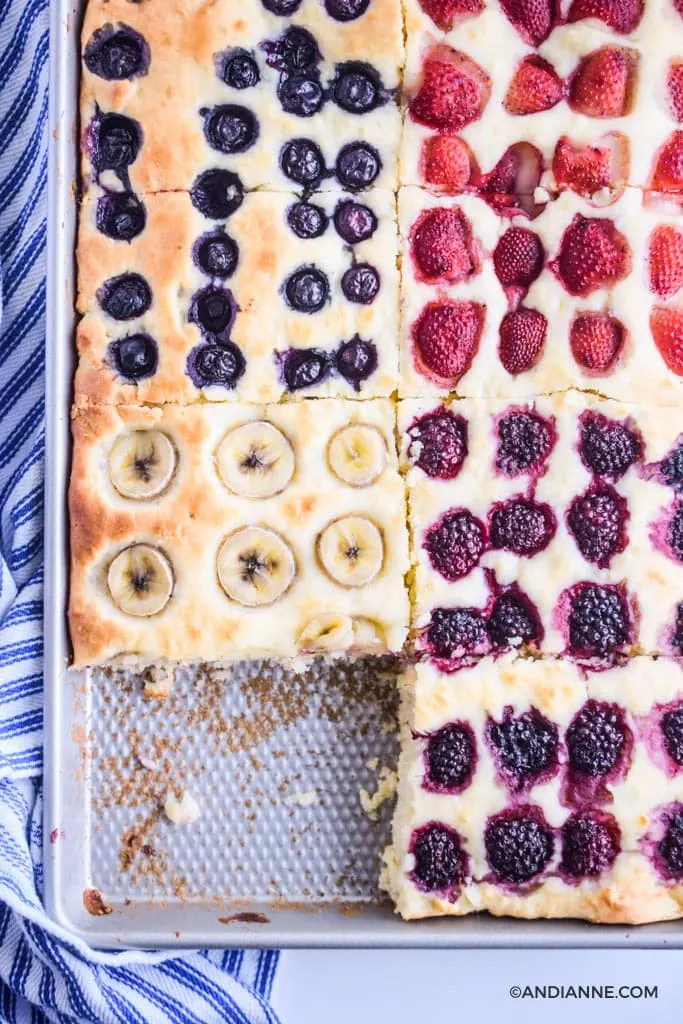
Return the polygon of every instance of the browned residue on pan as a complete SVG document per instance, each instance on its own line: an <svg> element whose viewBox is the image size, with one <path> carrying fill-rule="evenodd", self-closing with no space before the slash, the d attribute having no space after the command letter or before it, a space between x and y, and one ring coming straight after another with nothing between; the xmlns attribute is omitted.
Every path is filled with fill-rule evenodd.
<svg viewBox="0 0 683 1024"><path fill-rule="evenodd" d="M104 916L112 913L113 909L110 905L106 904L100 890L93 888L83 890L83 904L87 912L94 916Z"/></svg>
<svg viewBox="0 0 683 1024"><path fill-rule="evenodd" d="M270 923L270 919L265 915L260 912L244 912L236 913L230 916L218 918L219 923L228 925L233 923L264 924Z"/></svg>

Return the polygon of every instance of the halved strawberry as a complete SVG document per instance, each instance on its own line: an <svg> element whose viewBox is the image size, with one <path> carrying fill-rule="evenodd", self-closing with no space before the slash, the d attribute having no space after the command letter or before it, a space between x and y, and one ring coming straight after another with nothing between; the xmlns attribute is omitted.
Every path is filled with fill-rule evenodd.
<svg viewBox="0 0 683 1024"><path fill-rule="evenodd" d="M677 129L669 137L659 151L651 179L651 187L657 191L679 190L683 189L683 131Z"/></svg>
<svg viewBox="0 0 683 1024"><path fill-rule="evenodd" d="M570 328L570 348L575 361L586 374L593 376L600 376L609 372L614 366L623 350L626 334L623 324L617 319L605 313L599 312L585 312L577 315Z"/></svg>
<svg viewBox="0 0 683 1024"><path fill-rule="evenodd" d="M563 84L552 65L539 56L532 55L523 59L518 66L506 94L503 104L508 113L515 116L537 113L554 107L563 97Z"/></svg>
<svg viewBox="0 0 683 1024"><path fill-rule="evenodd" d="M502 364L509 374L516 376L533 368L541 356L547 333L547 321L544 315L533 309L521 307L509 313L501 320L499 342L499 356Z"/></svg>
<svg viewBox="0 0 683 1024"><path fill-rule="evenodd" d="M418 370L438 383L455 384L469 368L478 348L485 321L485 306L474 302L453 300L428 303L412 328L415 362Z"/></svg>
<svg viewBox="0 0 683 1024"><path fill-rule="evenodd" d="M683 122L683 61L679 60L672 60L670 63L667 78L668 103L670 112L673 119L679 123Z"/></svg>
<svg viewBox="0 0 683 1024"><path fill-rule="evenodd" d="M543 157L539 150L529 142L518 142L508 148L491 172L479 176L477 184L482 192L493 194L522 195L532 195L539 184L543 171Z"/></svg>
<svg viewBox="0 0 683 1024"><path fill-rule="evenodd" d="M598 140L596 145L577 146L566 137L562 137L557 144L553 157L552 169L557 187L561 189L570 189L581 195L590 196L602 188L623 189L628 178L629 162L629 141L622 133L612 133Z"/></svg>
<svg viewBox="0 0 683 1024"><path fill-rule="evenodd" d="M661 224L655 228L650 236L648 250L648 264L650 287L659 297L666 299L675 295L683 285L683 229L670 224Z"/></svg>
<svg viewBox="0 0 683 1024"><path fill-rule="evenodd" d="M543 246L537 234L525 227L512 226L502 235L493 254L493 262L496 275L504 288L518 288L527 289L539 276L543 267L545 255Z"/></svg>
<svg viewBox="0 0 683 1024"><path fill-rule="evenodd" d="M639 57L637 51L621 47L603 46L583 58L571 78L569 86L569 104L576 111L590 117L601 118L620 117L628 113L632 105L635 81Z"/></svg>
<svg viewBox="0 0 683 1024"><path fill-rule="evenodd" d="M421 160L422 174L426 183L441 188L452 194L462 192L468 184L473 173L474 161L469 147L458 137L445 135L434 135L425 140L423 144Z"/></svg>
<svg viewBox="0 0 683 1024"><path fill-rule="evenodd" d="M569 294L576 296L586 296L597 289L610 287L620 281L631 271L632 255L627 239L617 230L612 220L601 218L587 218L577 214L563 234L557 258L550 266Z"/></svg>
<svg viewBox="0 0 683 1024"><path fill-rule="evenodd" d="M650 316L650 327L655 344L668 368L675 374L683 377L683 308L671 307L654 307Z"/></svg>
<svg viewBox="0 0 683 1024"><path fill-rule="evenodd" d="M410 247L417 279L432 284L442 281L461 282L466 280L478 271L479 267L471 226L468 219L458 207L437 207L423 212L410 231Z"/></svg>
<svg viewBox="0 0 683 1024"><path fill-rule="evenodd" d="M445 45L440 45L433 48L425 60L421 85L410 105L410 116L419 123L438 130L456 132L479 118L489 99L491 88L490 78L484 70L468 56Z"/></svg>
<svg viewBox="0 0 683 1024"><path fill-rule="evenodd" d="M554 26L557 17L557 13L555 0L500 0L501 6L506 16L523 40L531 46L537 47L547 38Z"/></svg>
<svg viewBox="0 0 683 1024"><path fill-rule="evenodd" d="M571 23L588 18L595 18L601 21L615 32L622 34L628 34L636 28L642 19L644 8L644 0L573 0L567 16L567 21Z"/></svg>
<svg viewBox="0 0 683 1024"><path fill-rule="evenodd" d="M484 8L483 0L419 0L420 6L438 27L447 32L451 30L453 26L470 17L478 15Z"/></svg>

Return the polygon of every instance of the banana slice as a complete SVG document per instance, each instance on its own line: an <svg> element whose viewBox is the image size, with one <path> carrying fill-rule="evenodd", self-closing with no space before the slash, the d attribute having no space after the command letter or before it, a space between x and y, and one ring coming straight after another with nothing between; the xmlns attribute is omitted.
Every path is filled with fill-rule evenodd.
<svg viewBox="0 0 683 1024"><path fill-rule="evenodd" d="M293 553L284 540L272 530L257 525L240 529L225 539L218 552L217 569L220 584L227 595L242 606L253 607L272 604L287 591L293 580L296 572L296 565Z"/></svg>
<svg viewBox="0 0 683 1024"><path fill-rule="evenodd" d="M109 472L112 483L118 492L124 497L139 500L149 499L158 496L166 489L175 471L177 458L175 448L167 436L159 430L138 430L124 434L117 439L109 454L108 460Z"/></svg>
<svg viewBox="0 0 683 1024"><path fill-rule="evenodd" d="M351 515L332 522L321 534L318 540L318 550L321 563L330 577L337 582L348 587L361 587L371 582L381 570L384 558L384 546L382 536L377 526L369 519L363 516Z"/></svg>
<svg viewBox="0 0 683 1024"><path fill-rule="evenodd" d="M319 615L310 620L299 635L298 644L300 650L306 652L330 652L346 650L354 643L354 623L351 617L341 614L329 613Z"/></svg>
<svg viewBox="0 0 683 1024"><path fill-rule="evenodd" d="M386 649L386 640L382 627L370 619L360 616L353 616L353 649L365 652L370 652Z"/></svg>
<svg viewBox="0 0 683 1024"><path fill-rule="evenodd" d="M373 483L385 468L387 456L386 444L381 432L374 427L363 424L353 424L338 431L331 439L328 448L328 461L331 469L343 482L355 487L366 487Z"/></svg>
<svg viewBox="0 0 683 1024"><path fill-rule="evenodd" d="M223 438L216 452L216 462L219 475L225 486L238 496L254 499L262 499L274 496L286 488L294 474L295 458L291 444L279 429L267 421L254 421L242 425L232 430Z"/></svg>
<svg viewBox="0 0 683 1024"><path fill-rule="evenodd" d="M140 617L151 616L161 612L170 599L174 585L173 573L169 562L165 556L155 548L146 544L135 544L119 553L110 564L108 572L108 585L111 597L115 605L126 614Z"/></svg>

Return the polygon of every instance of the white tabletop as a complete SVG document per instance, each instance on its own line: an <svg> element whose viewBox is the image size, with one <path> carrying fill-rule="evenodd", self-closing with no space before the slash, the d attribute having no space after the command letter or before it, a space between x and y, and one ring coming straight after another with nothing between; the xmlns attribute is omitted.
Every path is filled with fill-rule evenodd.
<svg viewBox="0 0 683 1024"><path fill-rule="evenodd" d="M283 1024L519 1024L577 1024L636 1024L680 1024L683 1020L683 951L550 951L529 950L523 951L291 951L282 954L272 999ZM603 998L595 992L591 998L559 994L560 986L602 986ZM547 986L546 998L532 998L525 986ZM657 998L638 993L646 986L657 988ZM514 985L523 992L514 999L509 992ZM620 986L627 987L619 999Z"/></svg>

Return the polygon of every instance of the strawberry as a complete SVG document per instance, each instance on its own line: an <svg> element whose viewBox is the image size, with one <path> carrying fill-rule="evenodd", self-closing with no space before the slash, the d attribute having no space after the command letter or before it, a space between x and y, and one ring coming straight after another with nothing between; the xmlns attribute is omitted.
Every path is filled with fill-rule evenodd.
<svg viewBox="0 0 683 1024"><path fill-rule="evenodd" d="M432 284L442 281L457 283L466 280L479 270L474 248L470 222L460 209L440 207L425 211L421 214L410 233L411 254L413 259L417 279Z"/></svg>
<svg viewBox="0 0 683 1024"><path fill-rule="evenodd" d="M585 56L580 62L570 81L569 92L569 105L576 111L590 117L600 118L619 117L628 113L631 106L638 58L636 51L621 47L604 46Z"/></svg>
<svg viewBox="0 0 683 1024"><path fill-rule="evenodd" d="M452 301L430 302L423 310L412 329L416 366L424 374L440 383L455 384L469 368L478 348L485 321L485 307L475 302L450 300Z"/></svg>
<svg viewBox="0 0 683 1024"><path fill-rule="evenodd" d="M669 137L659 151L651 180L651 187L656 191L679 190L683 189L683 131L677 129Z"/></svg>
<svg viewBox="0 0 683 1024"><path fill-rule="evenodd" d="M451 31L454 25L459 23L468 18L476 16L483 10L483 0L419 0L420 6L436 25L445 32Z"/></svg>
<svg viewBox="0 0 683 1024"><path fill-rule="evenodd" d="M469 57L444 45L433 47L425 61L421 85L410 105L411 118L419 123L437 130L457 132L467 125L479 118L489 99L491 88L490 79L484 70Z"/></svg>
<svg viewBox="0 0 683 1024"><path fill-rule="evenodd" d="M674 6L678 14L683 18L683 0L674 0Z"/></svg>
<svg viewBox="0 0 683 1024"><path fill-rule="evenodd" d="M555 0L500 0L501 6L506 16L523 40L530 46L537 47L547 38L554 26L557 16Z"/></svg>
<svg viewBox="0 0 683 1024"><path fill-rule="evenodd" d="M666 299L673 297L683 285L683 230L671 224L662 224L655 228L650 236L648 250L648 262L650 286L653 292L660 297Z"/></svg>
<svg viewBox="0 0 683 1024"><path fill-rule="evenodd" d="M548 325L545 316L536 310L528 308L522 307L505 315L500 325L499 356L502 364L508 373L514 376L532 369L539 360L545 343Z"/></svg>
<svg viewBox="0 0 683 1024"><path fill-rule="evenodd" d="M632 264L631 250L626 239L616 228L611 220L603 218L586 218L578 213L564 232L557 257L550 266L569 294L576 296L586 296L597 289L610 287L622 279L630 272Z"/></svg>
<svg viewBox="0 0 683 1024"><path fill-rule="evenodd" d="M494 269L502 286L506 288L527 288L535 281L542 271L545 255L542 243L537 234L527 228L512 226L502 235L493 254Z"/></svg>
<svg viewBox="0 0 683 1024"><path fill-rule="evenodd" d="M463 191L471 179L473 167L473 160L470 150L462 140L454 136L436 135L425 140L423 144L421 163L423 177L427 184L440 187L453 194Z"/></svg>
<svg viewBox="0 0 683 1024"><path fill-rule="evenodd" d="M628 178L629 160L629 146L628 139L619 133L613 133L597 141L596 145L576 146L566 137L562 137L557 144L553 157L552 169L557 187L561 189L570 189L581 195L590 196L602 188L622 188Z"/></svg>
<svg viewBox="0 0 683 1024"><path fill-rule="evenodd" d="M490 194L513 195L532 195L539 184L543 169L543 157L539 150L529 142L518 142L508 148L491 172L479 177L478 186L482 192Z"/></svg>
<svg viewBox="0 0 683 1024"><path fill-rule="evenodd" d="M644 0L573 0L566 20L571 23L588 18L595 18L601 21L616 33L627 34L633 31L641 21L644 9Z"/></svg>
<svg viewBox="0 0 683 1024"><path fill-rule="evenodd" d="M503 104L509 114L518 116L536 113L553 108L563 98L563 84L552 65L539 56L531 55L520 62L507 91Z"/></svg>
<svg viewBox="0 0 683 1024"><path fill-rule="evenodd" d="M625 338L625 330L620 321L603 312L585 312L577 315L570 328L570 349L577 364L587 374L595 376L603 375L612 369L623 349Z"/></svg>
<svg viewBox="0 0 683 1024"><path fill-rule="evenodd" d="M667 78L668 103L670 112L673 119L679 123L683 122L683 61L679 60L672 60L670 63Z"/></svg>
<svg viewBox="0 0 683 1024"><path fill-rule="evenodd" d="M674 307L654 307L650 316L650 327L655 344L668 368L675 374L683 377L683 309Z"/></svg>

